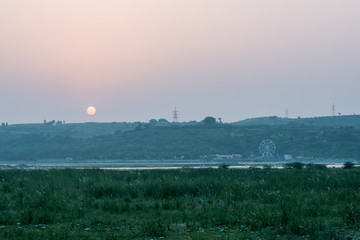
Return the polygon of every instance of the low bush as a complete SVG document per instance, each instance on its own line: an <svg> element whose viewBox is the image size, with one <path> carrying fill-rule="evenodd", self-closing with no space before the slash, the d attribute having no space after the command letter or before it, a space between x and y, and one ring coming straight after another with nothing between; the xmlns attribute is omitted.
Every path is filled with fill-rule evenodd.
<svg viewBox="0 0 360 240"><path fill-rule="evenodd" d="M327 166L324 164L318 164L308 163L310 164L306 164L306 169L322 170L327 169Z"/></svg>
<svg viewBox="0 0 360 240"><path fill-rule="evenodd" d="M348 162L350 161L346 162L345 162L343 166L344 169L350 169L354 168L355 164L352 162Z"/></svg>
<svg viewBox="0 0 360 240"><path fill-rule="evenodd" d="M229 167L229 165L227 164L221 164L221 166L220 164L218 168L221 169L228 169Z"/></svg>
<svg viewBox="0 0 360 240"><path fill-rule="evenodd" d="M291 163L287 163L285 164L285 168L292 169L303 169L305 165L304 163L298 162L293 162Z"/></svg>

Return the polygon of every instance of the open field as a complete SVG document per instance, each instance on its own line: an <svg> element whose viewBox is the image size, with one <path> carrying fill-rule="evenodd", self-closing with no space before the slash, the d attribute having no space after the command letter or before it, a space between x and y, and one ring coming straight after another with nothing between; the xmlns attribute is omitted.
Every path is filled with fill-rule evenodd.
<svg viewBox="0 0 360 240"><path fill-rule="evenodd" d="M360 237L360 180L360 169L304 169L300 170L288 169L183 169L176 170L112 171L91 169L85 170L66 169L40 170L0 170L0 239L22 238L33 239L67 239L72 238L95 239L158 239L162 238L173 239L351 239Z"/></svg>

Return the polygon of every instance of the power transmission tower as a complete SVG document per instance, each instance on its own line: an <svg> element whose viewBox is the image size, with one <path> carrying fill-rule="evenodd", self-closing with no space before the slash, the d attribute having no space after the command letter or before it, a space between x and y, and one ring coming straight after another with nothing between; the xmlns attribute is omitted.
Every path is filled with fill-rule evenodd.
<svg viewBox="0 0 360 240"><path fill-rule="evenodd" d="M178 110L177 112L176 105L173 112L173 122L177 123L178 122L179 112Z"/></svg>
<svg viewBox="0 0 360 240"><path fill-rule="evenodd" d="M332 107L332 115L334 118L335 114L335 104L333 104Z"/></svg>
<svg viewBox="0 0 360 240"><path fill-rule="evenodd" d="M286 107L285 113L287 119L288 117L288 109Z"/></svg>

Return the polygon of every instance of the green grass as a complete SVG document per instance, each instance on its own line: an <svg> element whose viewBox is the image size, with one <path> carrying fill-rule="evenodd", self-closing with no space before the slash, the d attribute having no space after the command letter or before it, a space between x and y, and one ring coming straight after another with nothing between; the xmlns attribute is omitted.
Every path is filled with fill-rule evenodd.
<svg viewBox="0 0 360 240"><path fill-rule="evenodd" d="M318 169L314 168L298 169L258 169L238 170L226 169L192 169L137 171L73 170L41 170L37 171L15 170L0 171L0 239L151 239L283 239L351 239L360 237L360 169Z"/></svg>

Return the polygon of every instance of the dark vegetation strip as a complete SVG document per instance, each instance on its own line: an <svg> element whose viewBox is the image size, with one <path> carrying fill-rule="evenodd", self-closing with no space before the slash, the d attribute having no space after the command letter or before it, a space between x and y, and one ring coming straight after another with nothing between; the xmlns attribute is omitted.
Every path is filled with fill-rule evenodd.
<svg viewBox="0 0 360 240"><path fill-rule="evenodd" d="M327 126L292 125L270 126L265 125L253 126L237 126L225 124L217 124L212 126L203 125L185 126L153 127L136 129L130 131L110 133L104 130L104 135L78 137L52 134L44 130L40 132L36 130L24 133L12 128L0 130L0 161L48 159L64 159L68 157L79 160L84 159L171 159L183 157L187 159L198 159L202 155L239 153L246 157L260 154L258 148L261 141L265 139L272 139L276 144L279 155L288 154L295 156L303 156L323 158L347 158L360 159L360 128L349 126L343 127L335 126L331 127ZM53 126L55 131L58 126Z"/></svg>

